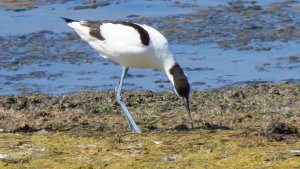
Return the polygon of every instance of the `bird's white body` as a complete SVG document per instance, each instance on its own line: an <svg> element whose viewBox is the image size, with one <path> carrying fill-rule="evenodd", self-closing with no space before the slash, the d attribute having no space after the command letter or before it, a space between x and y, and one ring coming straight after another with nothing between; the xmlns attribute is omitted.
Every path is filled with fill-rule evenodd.
<svg viewBox="0 0 300 169"><path fill-rule="evenodd" d="M167 39L159 32L155 29L149 26L130 22L119 22L103 23L87 21L78 21L66 18L62 18L67 22L67 25L74 29L81 39L88 43L105 58L114 61L123 67L123 71L118 85L115 90L116 92L116 98L123 110L130 126L131 130L134 132L140 132L140 130L136 124L121 97L121 93L123 81L127 73L129 68L141 68L156 69L165 72L169 79L172 83L177 94L183 98L191 123L192 120L189 108L189 100L190 86L187 78L180 66L175 60L169 49Z"/></svg>
<svg viewBox="0 0 300 169"><path fill-rule="evenodd" d="M100 25L101 34L106 40L100 40L97 38L90 35L90 28L84 25L85 20L80 22L72 22L68 24L71 27L76 31L83 40L87 42L105 58L112 60L117 63L125 67L142 68L157 69L163 71L165 71L175 64L175 60L169 50L168 43L167 39L159 32L155 29L146 25L138 25L147 31L150 37L150 43L146 46L141 43L140 34L132 27L120 24L110 23L104 23Z"/></svg>

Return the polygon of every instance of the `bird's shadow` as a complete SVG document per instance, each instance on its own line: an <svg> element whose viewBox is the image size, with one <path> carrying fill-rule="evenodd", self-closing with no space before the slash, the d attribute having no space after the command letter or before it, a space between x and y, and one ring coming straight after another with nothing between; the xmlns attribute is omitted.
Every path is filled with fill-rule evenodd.
<svg viewBox="0 0 300 169"><path fill-rule="evenodd" d="M187 126L189 125L184 124L180 124L175 126L175 127L170 128L168 127L164 128L153 126L147 126L148 131L158 132L159 131L169 131L186 132L190 131L205 130L215 131L218 130L230 130L230 128L229 127L220 125L212 124L206 122L204 123L200 123L202 124L193 128Z"/></svg>

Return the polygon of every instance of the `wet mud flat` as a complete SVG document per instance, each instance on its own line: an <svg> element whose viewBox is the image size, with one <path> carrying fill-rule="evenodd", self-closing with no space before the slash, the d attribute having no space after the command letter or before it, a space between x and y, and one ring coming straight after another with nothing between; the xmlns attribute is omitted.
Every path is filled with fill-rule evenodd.
<svg viewBox="0 0 300 169"><path fill-rule="evenodd" d="M10 168L27 167L45 167L51 168L68 166L74 168L101 168L106 167L110 168L173 167L209 168L222 167L247 167L254 168L258 166L267 167L295 168L300 167L300 143L299 139L300 125L300 85L292 83L281 83L279 84L262 84L240 87L232 87L203 91L194 91L191 95L191 109L195 124L195 130L189 130L189 125L182 101L173 92L125 91L123 95L125 101L132 113L143 133L139 134L131 133L120 109L114 97L114 91L90 92L85 92L55 96L40 94L8 95L0 97L0 127L1 131L0 140L0 157L2 161L0 165Z"/></svg>

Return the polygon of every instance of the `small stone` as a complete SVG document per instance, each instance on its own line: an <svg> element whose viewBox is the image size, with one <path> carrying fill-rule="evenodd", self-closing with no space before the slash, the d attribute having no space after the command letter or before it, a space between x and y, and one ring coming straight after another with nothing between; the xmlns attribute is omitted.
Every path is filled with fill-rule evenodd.
<svg viewBox="0 0 300 169"><path fill-rule="evenodd" d="M39 135L44 135L49 134L47 133L49 132L44 129L41 130L36 133Z"/></svg>
<svg viewBox="0 0 300 169"><path fill-rule="evenodd" d="M96 145L92 144L84 144L77 146L82 149L87 150L96 148Z"/></svg>
<svg viewBox="0 0 300 169"><path fill-rule="evenodd" d="M155 144L158 145L162 143L161 141L154 141Z"/></svg>
<svg viewBox="0 0 300 169"><path fill-rule="evenodd" d="M0 153L0 159L6 159L10 157L10 155L5 153Z"/></svg>
<svg viewBox="0 0 300 169"><path fill-rule="evenodd" d="M44 147L39 147L34 149L36 150L34 151L39 151L44 152L48 151L48 148Z"/></svg>
<svg viewBox="0 0 300 169"><path fill-rule="evenodd" d="M174 156L166 156L164 159L164 161L169 162L175 161L176 159L176 157Z"/></svg>
<svg viewBox="0 0 300 169"><path fill-rule="evenodd" d="M214 151L211 149L206 150L207 153L212 153Z"/></svg>
<svg viewBox="0 0 300 169"><path fill-rule="evenodd" d="M300 156L300 150L293 150L293 149L289 151L291 153L296 156Z"/></svg>

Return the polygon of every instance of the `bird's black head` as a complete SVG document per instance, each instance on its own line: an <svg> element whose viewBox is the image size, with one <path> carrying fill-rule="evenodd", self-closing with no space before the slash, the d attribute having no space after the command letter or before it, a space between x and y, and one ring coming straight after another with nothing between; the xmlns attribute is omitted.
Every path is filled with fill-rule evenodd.
<svg viewBox="0 0 300 169"><path fill-rule="evenodd" d="M190 86L188 80L180 66L178 64L174 64L169 71L170 73L173 77L173 81L174 87L178 95L184 98L188 98L189 96L190 90Z"/></svg>
<svg viewBox="0 0 300 169"><path fill-rule="evenodd" d="M176 93L181 97L182 97L185 104L186 109L188 113L189 118L192 128L193 128L192 118L190 112L189 98L190 90L190 86L187 78L180 66L176 63L177 64L173 65L169 71L169 72L173 77L173 82Z"/></svg>

